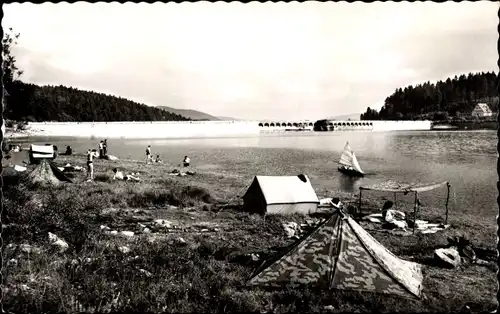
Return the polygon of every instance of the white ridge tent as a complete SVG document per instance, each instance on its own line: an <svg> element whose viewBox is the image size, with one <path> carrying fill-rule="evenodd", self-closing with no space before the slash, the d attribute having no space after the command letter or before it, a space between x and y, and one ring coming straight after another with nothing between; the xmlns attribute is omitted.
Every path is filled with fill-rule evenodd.
<svg viewBox="0 0 500 314"><path fill-rule="evenodd" d="M318 206L320 202L307 176L302 174L295 176L256 176L247 191L243 197L244 203L244 209L249 212L264 214L289 214L298 213L309 214L317 211Z"/></svg>

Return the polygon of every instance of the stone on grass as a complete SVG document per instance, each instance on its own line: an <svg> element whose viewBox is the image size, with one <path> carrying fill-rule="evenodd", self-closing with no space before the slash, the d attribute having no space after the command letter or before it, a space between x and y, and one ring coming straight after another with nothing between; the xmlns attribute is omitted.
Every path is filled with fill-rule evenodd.
<svg viewBox="0 0 500 314"><path fill-rule="evenodd" d="M140 272L144 274L148 277L151 277L152 275L152 273L144 269L139 269Z"/></svg>
<svg viewBox="0 0 500 314"><path fill-rule="evenodd" d="M126 246L122 246L117 249L124 254L126 254L130 252L132 250Z"/></svg>
<svg viewBox="0 0 500 314"><path fill-rule="evenodd" d="M184 244L187 242L181 237L177 238L176 237L176 242L183 244Z"/></svg>
<svg viewBox="0 0 500 314"><path fill-rule="evenodd" d="M18 263L17 259L12 258L12 260L11 258L8 262L8 265L17 265Z"/></svg>
<svg viewBox="0 0 500 314"><path fill-rule="evenodd" d="M49 239L49 240L53 246L55 246L59 248L59 252L61 252L61 253L67 250L69 246L66 242L58 237L54 234L50 232L48 233Z"/></svg>
<svg viewBox="0 0 500 314"><path fill-rule="evenodd" d="M134 232L130 231L121 231L120 234L127 237L132 237L134 236Z"/></svg>
<svg viewBox="0 0 500 314"><path fill-rule="evenodd" d="M324 306L323 309L327 311L331 311L335 310L334 306L332 305L326 305L328 306Z"/></svg>
<svg viewBox="0 0 500 314"><path fill-rule="evenodd" d="M449 247L451 248L445 248L437 249L434 251L434 255L436 259L439 262L445 267L450 268L454 268L459 266L461 262L461 258L459 253L458 250L453 247Z"/></svg>
<svg viewBox="0 0 500 314"><path fill-rule="evenodd" d="M29 244L21 244L20 248L22 252L27 253L40 253L41 250L39 248L32 246Z"/></svg>
<svg viewBox="0 0 500 314"><path fill-rule="evenodd" d="M166 228L170 228L172 226L172 222L171 222L167 220L161 219L157 219L153 221L155 222L155 224L160 227Z"/></svg>

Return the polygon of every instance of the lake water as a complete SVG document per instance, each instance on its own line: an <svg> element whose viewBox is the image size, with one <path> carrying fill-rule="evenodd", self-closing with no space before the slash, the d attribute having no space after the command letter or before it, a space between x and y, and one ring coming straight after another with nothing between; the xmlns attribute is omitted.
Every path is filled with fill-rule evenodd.
<svg viewBox="0 0 500 314"><path fill-rule="evenodd" d="M160 154L163 160L179 164L185 154L190 156L194 168L199 170L230 173L243 176L250 185L253 175L295 175L301 173L307 174L310 178L313 186L329 191L341 190L357 194L359 185L367 185L391 179L406 182L430 183L434 182L449 181L452 185L455 196L455 205L451 205L450 210L460 210L488 218L496 216L498 207L496 199L498 195L496 185L498 178L496 169L498 140L496 131L412 131L390 132L354 132L316 132L268 134L244 138L231 138L156 140L113 140L108 143L108 150L110 154L123 158L144 160L146 146L151 144L153 155ZM348 179L337 171L337 164L346 141L350 143L362 168L367 174L363 179ZM39 143L52 143L58 146L60 151L64 151L66 145L71 145L77 153L83 153L89 148L97 148L100 139L40 138L29 141ZM421 194L421 201L444 207L446 192L445 188L438 190ZM387 195L390 200L393 195Z"/></svg>

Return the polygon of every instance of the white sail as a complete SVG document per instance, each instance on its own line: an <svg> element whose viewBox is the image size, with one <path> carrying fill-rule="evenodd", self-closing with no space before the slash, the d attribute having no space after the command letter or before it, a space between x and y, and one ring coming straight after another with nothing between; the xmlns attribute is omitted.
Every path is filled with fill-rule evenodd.
<svg viewBox="0 0 500 314"><path fill-rule="evenodd" d="M362 174L364 173L361 169L361 168L354 153L350 147L348 142L347 142L344 148L344 150L339 161L339 164L349 167L351 167L355 170Z"/></svg>
<svg viewBox="0 0 500 314"><path fill-rule="evenodd" d="M353 166L352 161L352 154L351 149L348 143L349 142L347 142L344 148L344 150L339 161L339 164L351 167Z"/></svg>
<svg viewBox="0 0 500 314"><path fill-rule="evenodd" d="M352 160L353 168L360 173L363 174L363 171L362 171L355 155L353 151L352 156L353 156Z"/></svg>

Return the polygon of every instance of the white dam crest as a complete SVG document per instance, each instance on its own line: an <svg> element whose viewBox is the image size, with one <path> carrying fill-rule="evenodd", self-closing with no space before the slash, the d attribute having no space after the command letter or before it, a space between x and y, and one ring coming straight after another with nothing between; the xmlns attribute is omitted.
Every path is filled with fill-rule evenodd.
<svg viewBox="0 0 500 314"><path fill-rule="evenodd" d="M97 137L112 138L182 138L205 137L228 137L257 135L262 132L277 131L313 130L320 131L387 131L410 130L430 130L432 122L428 120L420 121L352 121L320 120L313 124L309 121L301 122L292 122L272 123L256 121L177 121L105 122L29 122L27 128L33 134L39 136ZM322 130L317 129L320 122Z"/></svg>

